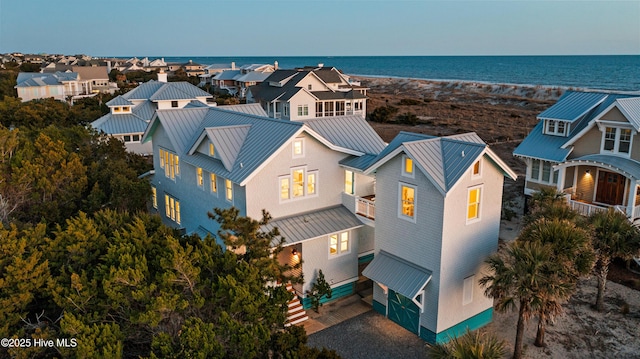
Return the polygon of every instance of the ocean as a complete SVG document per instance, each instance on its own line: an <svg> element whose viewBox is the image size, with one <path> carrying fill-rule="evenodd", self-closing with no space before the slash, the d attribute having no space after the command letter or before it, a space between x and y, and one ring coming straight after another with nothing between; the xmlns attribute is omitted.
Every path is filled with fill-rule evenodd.
<svg viewBox="0 0 640 359"><path fill-rule="evenodd" d="M479 82L516 84L630 91L640 91L640 55L603 55L601 56L338 56L314 57L163 57L168 62L186 62L190 60L205 65L235 62L237 66L249 64L262 64L278 62L282 69L322 64L335 67L350 75L409 78L436 80L474 81Z"/></svg>

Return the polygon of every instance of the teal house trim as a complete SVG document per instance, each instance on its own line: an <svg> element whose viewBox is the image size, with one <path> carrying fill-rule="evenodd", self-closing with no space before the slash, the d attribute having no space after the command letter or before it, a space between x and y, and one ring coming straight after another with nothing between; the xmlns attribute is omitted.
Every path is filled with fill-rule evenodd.
<svg viewBox="0 0 640 359"><path fill-rule="evenodd" d="M365 255L361 257L358 258L358 264L363 264L368 263L372 261L374 257L374 255L372 252L371 254Z"/></svg>
<svg viewBox="0 0 640 359"><path fill-rule="evenodd" d="M355 293L355 281L338 287L332 288L332 295L330 299L324 296L320 299L320 303L322 304L336 300L350 295ZM304 309L309 309L312 307L311 302L311 298L306 297L301 299L302 304Z"/></svg>
<svg viewBox="0 0 640 359"><path fill-rule="evenodd" d="M429 343L447 343L451 338L460 336L464 334L467 328L471 331L478 329L488 324L492 321L493 312L493 308L490 308L482 312L437 334L423 327L420 328L420 337Z"/></svg>
<svg viewBox="0 0 640 359"><path fill-rule="evenodd" d="M386 317L386 306L381 303L377 301L373 300L373 309L377 312Z"/></svg>

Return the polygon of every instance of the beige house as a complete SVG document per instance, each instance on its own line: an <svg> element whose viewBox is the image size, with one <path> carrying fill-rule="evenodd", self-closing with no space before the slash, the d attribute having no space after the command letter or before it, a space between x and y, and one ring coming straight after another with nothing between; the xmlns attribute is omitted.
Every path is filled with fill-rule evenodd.
<svg viewBox="0 0 640 359"><path fill-rule="evenodd" d="M569 202L573 208L586 215L613 207L625 213L632 220L640 218L640 120L640 95L628 93L568 91L551 107L538 115L539 122L529 135L514 151L514 155L524 160L527 165L527 171L524 193L529 196L543 187L554 188L565 193Z"/></svg>

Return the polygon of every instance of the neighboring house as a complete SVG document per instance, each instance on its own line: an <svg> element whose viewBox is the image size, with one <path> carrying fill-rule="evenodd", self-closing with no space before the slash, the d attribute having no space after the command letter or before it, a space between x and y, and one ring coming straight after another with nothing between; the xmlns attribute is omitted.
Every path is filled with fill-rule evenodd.
<svg viewBox="0 0 640 359"><path fill-rule="evenodd" d="M213 76L224 71L231 70L236 70L235 63L234 61L229 64L212 64L207 66L203 68L204 73L198 77L202 78L198 86L211 85L216 85L212 81Z"/></svg>
<svg viewBox="0 0 640 359"><path fill-rule="evenodd" d="M497 250L501 211L501 204L504 177L515 180L517 175L474 133L437 137L401 132L365 170L363 174L376 175L375 257L362 274L374 280L373 305L374 309L430 343L448 341L450 337L463 334L466 328L474 330L490 322L492 318L493 300L484 296L484 290L478 281L482 277L486 258Z"/></svg>
<svg viewBox="0 0 640 359"><path fill-rule="evenodd" d="M69 72L73 72L78 74L78 82L81 94L92 94L100 92L112 94L118 90L117 84L109 81L108 66L74 66L51 63L41 69L42 73Z"/></svg>
<svg viewBox="0 0 640 359"><path fill-rule="evenodd" d="M364 118L366 114L366 88L351 83L349 77L334 68L317 67L288 70L278 70L274 72L260 84L250 87L247 96L247 102L260 103L270 117L292 120L298 120L319 117L327 117L351 115L357 115Z"/></svg>
<svg viewBox="0 0 640 359"><path fill-rule="evenodd" d="M140 141L146 127L158 109L179 109L187 107L208 107L207 100L213 96L188 82L172 82L150 81L140 85L126 94L119 96L106 103L111 112L91 123L92 127L124 142L128 151L143 155L152 155L152 143L141 143Z"/></svg>
<svg viewBox="0 0 640 359"><path fill-rule="evenodd" d="M81 82L77 73L70 72L42 73L28 73L22 72L18 74L16 88L18 97L24 102L36 99L51 98L62 101L67 101L68 99L86 94L83 90Z"/></svg>
<svg viewBox="0 0 640 359"><path fill-rule="evenodd" d="M221 91L225 91L232 95L237 96L240 98L245 98L249 87L262 83L267 78L277 69L277 61L274 65L264 64L255 64L245 65L236 70L235 67L232 69L222 71L212 77L211 81L217 90Z"/></svg>
<svg viewBox="0 0 640 359"><path fill-rule="evenodd" d="M333 290L332 300L352 294L367 275L377 283L374 292L375 308L428 341L443 341L447 334L458 334L466 326L477 327L491 320L492 301L484 297L477 283L483 262L497 247L503 176L515 178L513 172L474 134L438 138L403 132L387 146L361 116L334 116L295 121L267 118L258 103L223 107L159 110L145 131L143 142L152 141L155 173L152 178L153 205L165 223L199 235L217 234L220 225L206 216L214 208L236 207L242 216L261 218L263 208L271 214L272 220L264 229L277 227L285 240L285 248L278 258L283 263L295 264L301 262L305 282L292 287L306 309L312 305L307 293L321 269ZM414 315L406 300L419 302L420 310ZM411 317L410 325L395 316ZM406 280L413 283L407 291Z"/></svg>
<svg viewBox="0 0 640 359"><path fill-rule="evenodd" d="M640 135L640 94L612 92L591 92L567 91L556 103L538 115L539 122L530 133L514 151L514 155L524 160L527 166L524 194L529 196L542 188L554 188L566 194L571 207L586 215L612 206L627 214L631 221L640 218Z"/></svg>

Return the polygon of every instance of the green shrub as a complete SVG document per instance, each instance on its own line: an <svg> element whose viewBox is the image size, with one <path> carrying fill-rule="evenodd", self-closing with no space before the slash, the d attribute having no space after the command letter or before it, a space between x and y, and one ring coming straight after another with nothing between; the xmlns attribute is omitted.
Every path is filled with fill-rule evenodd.
<svg viewBox="0 0 640 359"><path fill-rule="evenodd" d="M382 107L378 107L374 109L372 113L369 114L369 120L373 122L380 122L384 123L390 121L393 115L394 115L398 112L398 108L391 106L384 106Z"/></svg>
<svg viewBox="0 0 640 359"><path fill-rule="evenodd" d="M471 332L467 329L466 333L459 337L450 338L450 341L444 344L437 343L429 346L429 357L433 359L499 359L503 357L505 353L505 342L496 338L496 337L479 331Z"/></svg>

